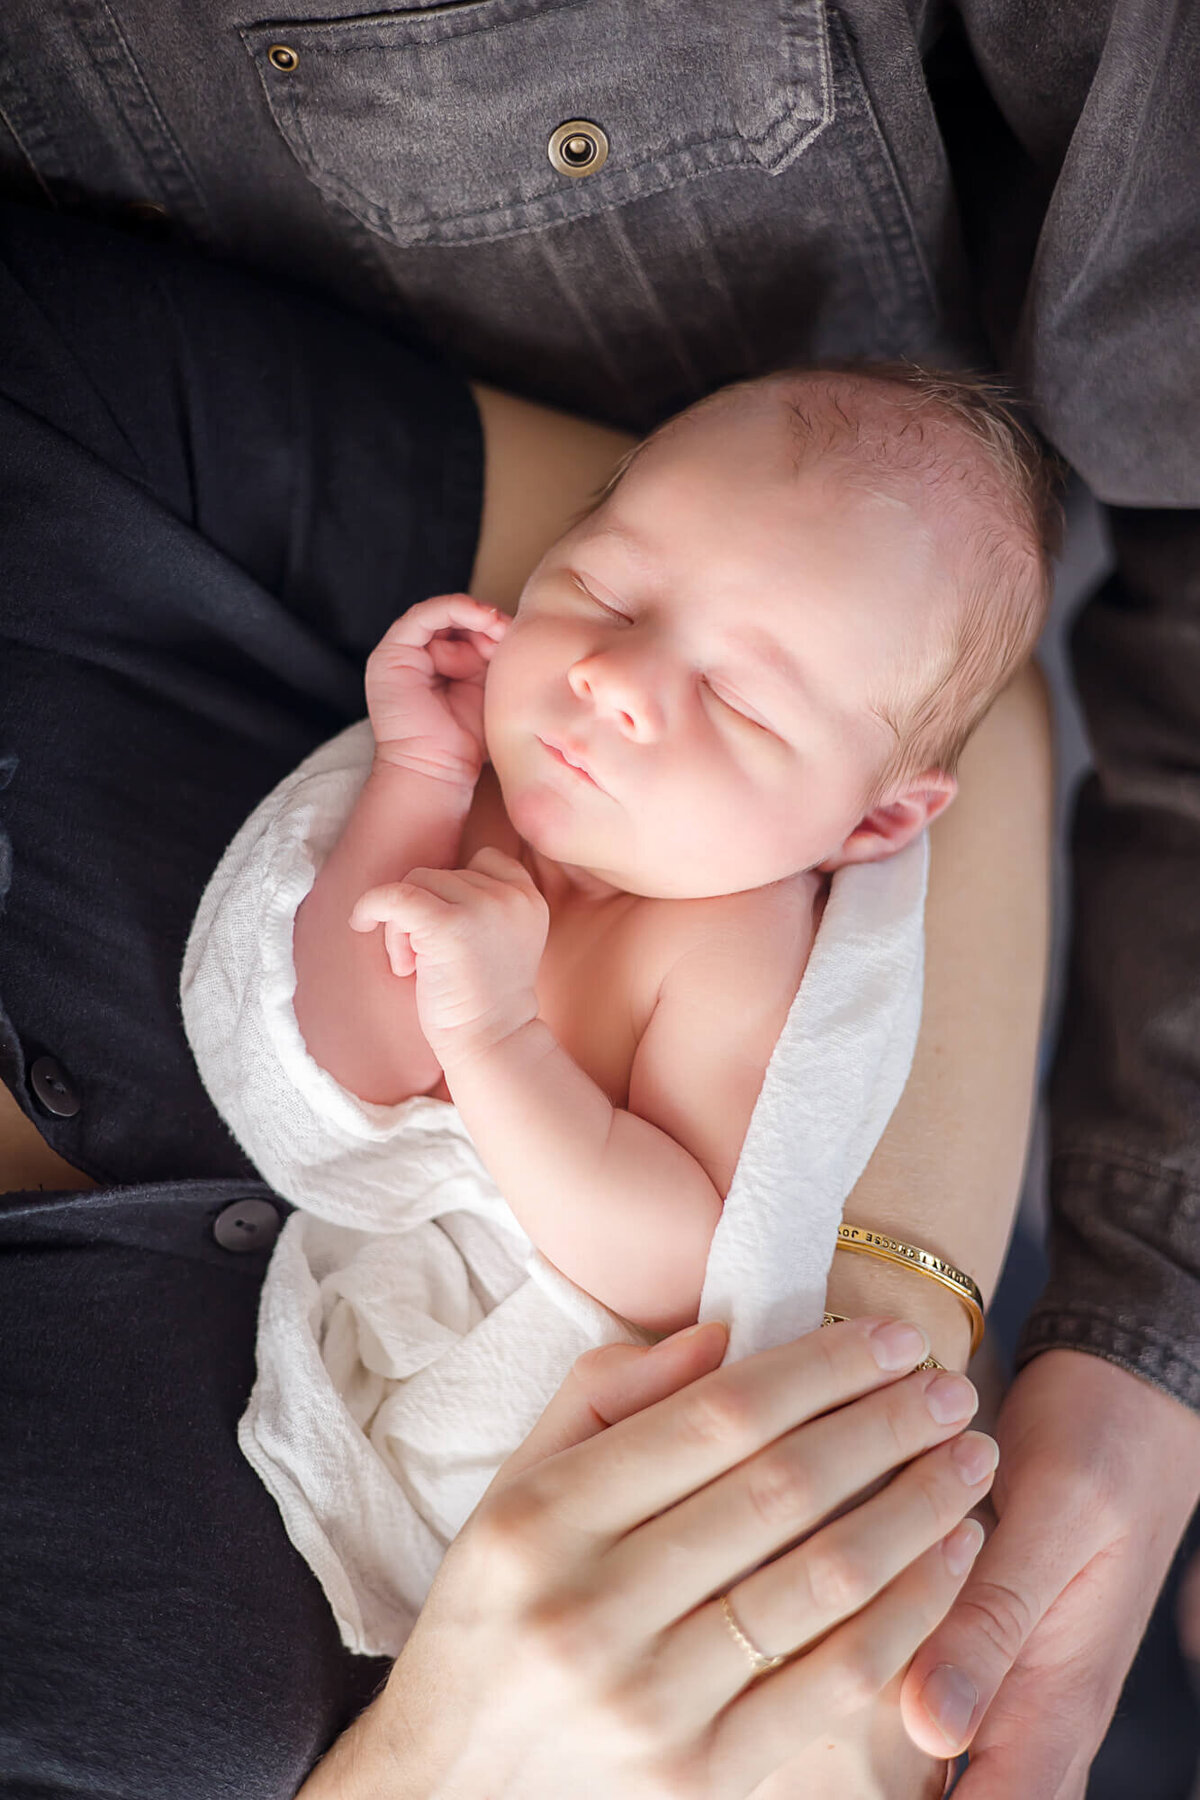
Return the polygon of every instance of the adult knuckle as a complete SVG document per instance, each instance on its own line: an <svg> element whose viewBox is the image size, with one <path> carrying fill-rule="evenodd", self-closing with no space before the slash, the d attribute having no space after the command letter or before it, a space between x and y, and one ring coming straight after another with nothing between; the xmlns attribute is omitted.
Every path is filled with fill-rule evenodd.
<svg viewBox="0 0 1200 1800"><path fill-rule="evenodd" d="M539 1598L525 1609L520 1628L523 1655L527 1655L538 1668L549 1672L556 1684L578 1693L595 1681L611 1652L610 1634L605 1631L602 1618L585 1597L577 1593L561 1591Z"/></svg>
<svg viewBox="0 0 1200 1800"><path fill-rule="evenodd" d="M627 1672L623 1678L608 1688L602 1697L598 1722L604 1741L616 1751L622 1761L645 1765L657 1762L668 1750L664 1697L657 1683L649 1677L644 1666Z"/></svg>
<svg viewBox="0 0 1200 1800"><path fill-rule="evenodd" d="M857 1339L840 1327L832 1331L816 1330L805 1335L804 1343L813 1366L810 1377L815 1388L821 1390L844 1390L852 1371L857 1371L861 1353Z"/></svg>
<svg viewBox="0 0 1200 1800"><path fill-rule="evenodd" d="M780 1450L766 1453L753 1461L747 1468L747 1492L751 1505L763 1523L772 1528L791 1526L811 1516L815 1502L813 1474L803 1460L793 1451Z"/></svg>
<svg viewBox="0 0 1200 1800"><path fill-rule="evenodd" d="M909 1459L923 1442L923 1428L929 1425L929 1417L923 1406L918 1416L914 1408L914 1397L903 1383L884 1393L880 1413L880 1429L887 1455L891 1463Z"/></svg>
<svg viewBox="0 0 1200 1800"><path fill-rule="evenodd" d="M725 1381L698 1385L685 1393L680 1410L680 1435L687 1441L732 1452L739 1457L756 1446L756 1418L754 1405L748 1393L737 1383Z"/></svg>
<svg viewBox="0 0 1200 1800"><path fill-rule="evenodd" d="M1017 1590L1004 1583L985 1579L974 1583L959 1598L956 1609L968 1630L973 1628L983 1635L1007 1667L1014 1661L1036 1622L1030 1605Z"/></svg>
<svg viewBox="0 0 1200 1800"><path fill-rule="evenodd" d="M546 1528L550 1510L549 1497L539 1482L524 1478L509 1484L488 1499L471 1522L471 1536L479 1544L482 1555L497 1566L515 1574L533 1568L544 1553Z"/></svg>
<svg viewBox="0 0 1200 1800"><path fill-rule="evenodd" d="M814 1546L810 1546L808 1574L810 1590L814 1604L823 1615L841 1618L857 1611L873 1593L874 1587L870 1568L863 1556L844 1545Z"/></svg>
<svg viewBox="0 0 1200 1800"><path fill-rule="evenodd" d="M915 1502L924 1516L925 1523L934 1530L941 1530L949 1519L963 1517L968 1496L962 1482L952 1468L947 1468L943 1462L925 1458L913 1465L908 1477Z"/></svg>
<svg viewBox="0 0 1200 1800"><path fill-rule="evenodd" d="M661 1757L655 1765L644 1789L648 1800L699 1800L712 1789L703 1779L694 1757L678 1755Z"/></svg>

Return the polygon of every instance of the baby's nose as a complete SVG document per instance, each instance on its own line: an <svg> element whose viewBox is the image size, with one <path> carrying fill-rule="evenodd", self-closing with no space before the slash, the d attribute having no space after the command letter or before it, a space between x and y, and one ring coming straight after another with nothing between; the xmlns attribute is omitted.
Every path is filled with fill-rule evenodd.
<svg viewBox="0 0 1200 1800"><path fill-rule="evenodd" d="M612 719L622 731L637 741L651 741L660 735L666 722L660 684L650 666L635 666L632 659L598 654L576 662L568 672L568 682L577 699L590 703L600 716Z"/></svg>

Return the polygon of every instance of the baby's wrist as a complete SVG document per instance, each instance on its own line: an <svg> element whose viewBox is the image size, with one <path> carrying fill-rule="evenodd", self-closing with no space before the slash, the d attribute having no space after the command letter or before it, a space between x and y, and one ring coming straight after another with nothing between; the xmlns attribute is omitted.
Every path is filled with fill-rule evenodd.
<svg viewBox="0 0 1200 1800"><path fill-rule="evenodd" d="M465 814L469 809L480 774L481 763L472 767L451 756L441 756L420 751L408 740L377 740L375 742L371 776L383 783L420 781L429 784L428 791L444 797L447 805L460 809Z"/></svg>
<svg viewBox="0 0 1200 1800"><path fill-rule="evenodd" d="M540 1018L536 994L532 990L509 997L486 1018L451 1032L431 1034L430 1040L453 1096L455 1080L468 1079L500 1057L510 1066L526 1064L530 1066L544 1059L547 1049L546 1038L555 1041Z"/></svg>

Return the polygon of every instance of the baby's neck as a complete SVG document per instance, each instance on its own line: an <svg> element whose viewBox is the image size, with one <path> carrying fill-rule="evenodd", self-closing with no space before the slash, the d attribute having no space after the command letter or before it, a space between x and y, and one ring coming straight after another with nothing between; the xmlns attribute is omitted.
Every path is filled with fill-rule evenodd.
<svg viewBox="0 0 1200 1800"><path fill-rule="evenodd" d="M508 817L497 779L490 764L484 764L464 827L460 850L460 866L465 866L478 850L491 845L520 860L529 871L554 913L562 911L594 911L636 898L580 867L559 863L542 855L520 837Z"/></svg>

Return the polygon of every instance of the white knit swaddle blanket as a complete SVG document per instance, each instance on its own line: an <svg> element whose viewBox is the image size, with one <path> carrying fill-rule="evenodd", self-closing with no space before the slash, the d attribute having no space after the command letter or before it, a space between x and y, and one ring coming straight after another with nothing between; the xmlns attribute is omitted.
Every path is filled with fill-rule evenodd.
<svg viewBox="0 0 1200 1800"><path fill-rule="evenodd" d="M263 1287L257 1342L258 1377L238 1432L243 1451L277 1501L290 1537L320 1580L350 1650L395 1656L409 1633L444 1552L501 1463L534 1423L577 1355L599 1342L649 1340L561 1275L537 1251L500 1196L452 1105L421 1096L389 1108L358 1101L308 1056L293 1013L292 921L366 779L374 743L366 720L321 747L261 803L229 847L205 892L186 948L181 993L186 1031L211 1100L268 1184L297 1207L279 1237ZM927 848L924 836L898 856L837 874L804 979L769 1064L710 1253L699 1316L728 1323L733 1360L818 1326L838 1221L907 1080L920 1019Z"/></svg>

